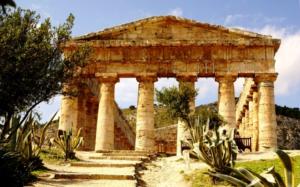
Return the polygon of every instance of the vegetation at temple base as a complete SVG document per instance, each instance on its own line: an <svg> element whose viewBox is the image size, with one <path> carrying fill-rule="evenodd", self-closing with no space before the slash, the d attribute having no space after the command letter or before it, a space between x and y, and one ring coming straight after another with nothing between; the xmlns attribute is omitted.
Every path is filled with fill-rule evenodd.
<svg viewBox="0 0 300 187"><path fill-rule="evenodd" d="M61 46L70 38L71 30L74 20L74 16L70 15L65 23L57 27L52 27L50 19L46 19L40 22L40 16L33 11L25 10L19 8L14 11L8 10L6 15L3 11L0 11L0 104L0 113L2 130L1 131L0 141L6 141L5 137L10 136L12 129L8 127L12 116L18 113L24 113L22 121L26 118L33 108L43 101L47 101L57 94L61 93L63 83L67 82L72 77L79 67L84 65L84 60L88 54L88 47L81 48L67 56L63 57L63 53Z"/></svg>
<svg viewBox="0 0 300 187"><path fill-rule="evenodd" d="M20 153L10 151L2 147L0 147L0 172L1 184L5 186L17 187L21 187L23 186L34 179L34 177L31 173L33 170L32 166L29 161L24 158Z"/></svg>
<svg viewBox="0 0 300 187"><path fill-rule="evenodd" d="M190 149L190 153L194 155L208 165L209 169L203 173L211 176L211 183L215 184L221 181L225 181L235 186L255 186L259 187L268 186L277 186L288 187L293 186L293 166L290 157L284 152L278 149L276 152L284 166L285 174L285 182L282 177L275 171L274 166L271 167L261 175L245 168L235 167L235 162L237 154L237 147L234 140L234 135L235 129L226 128L220 132L219 128L225 124L221 117L216 113L218 112L208 110L201 114L197 114L190 110L190 101L195 98L197 92L188 91L188 87L182 90L175 87L171 88L165 88L160 91L156 90L156 98L158 103L165 106L172 117L181 119L185 122L187 131L189 131L190 137L185 141L188 141ZM268 178L263 174L269 174ZM270 179L274 179L274 181L269 181ZM209 122L211 118L213 122Z"/></svg>
<svg viewBox="0 0 300 187"><path fill-rule="evenodd" d="M211 172L218 172L226 174L230 174L231 170L227 168L233 168L236 159L237 151L237 147L233 139L234 137L234 129L228 132L224 129L222 132L219 128L225 124L221 116L219 116L215 110L199 110L195 112L191 110L190 103L197 95L198 92L186 86L184 86L179 89L178 87L164 88L160 91L156 89L156 99L159 104L165 106L171 117L183 120L186 125L186 129L189 133L190 137L186 140L191 150L190 153L208 165Z"/></svg>
<svg viewBox="0 0 300 187"><path fill-rule="evenodd" d="M7 1L1 1L0 18L0 125L0 172L1 184L8 186L23 186L34 178L31 172L37 169L43 168L43 163L39 156L45 141L45 133L49 124L40 125L34 115L33 109L40 103L44 101L48 101L55 95L62 93L62 86L66 83L71 83L69 78L74 78L88 57L89 51L89 47L83 47L63 57L62 45L70 38L71 30L73 26L74 16L70 15L65 23L56 27L52 26L49 18L41 21L39 15L32 11L19 8L14 10L10 9L7 5L14 5Z"/></svg>
<svg viewBox="0 0 300 187"><path fill-rule="evenodd" d="M75 151L82 143L83 145L83 137L79 136L81 135L81 129L78 129L78 130L75 136L73 135L72 134L72 130L66 131L61 131L61 134L53 140L53 142L64 154L65 161L67 161L69 159L75 159Z"/></svg>
<svg viewBox="0 0 300 187"><path fill-rule="evenodd" d="M280 159L266 160L262 159L255 161L237 162L236 165L237 168L245 168L250 170L256 173L261 173L271 167L274 166L275 170L279 173L280 176L284 178L284 167ZM223 181L218 182L217 184L213 184L210 178L204 173L208 170L201 169L203 170L195 170L193 173L184 175L184 178L189 181L192 181L192 186L194 187L225 186L232 186L228 183ZM295 180L294 184L296 184L295 186L300 183L300 156L293 156L295 157L291 157L291 159L293 163L294 168Z"/></svg>

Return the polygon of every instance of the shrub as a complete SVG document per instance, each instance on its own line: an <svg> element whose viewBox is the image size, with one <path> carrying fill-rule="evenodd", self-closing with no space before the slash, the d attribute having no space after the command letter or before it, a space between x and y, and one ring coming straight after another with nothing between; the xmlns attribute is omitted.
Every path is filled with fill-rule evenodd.
<svg viewBox="0 0 300 187"><path fill-rule="evenodd" d="M34 177L31 173L31 172L34 168L31 167L35 164L33 164L29 161L23 158L21 154L15 152L11 152L5 149L1 148L0 149L0 176L1 182L4 186L17 187L21 187L23 186L30 181L34 179Z"/></svg>
<svg viewBox="0 0 300 187"><path fill-rule="evenodd" d="M81 132L81 130L80 128L77 132L76 136L73 136L72 134L72 130L68 131L60 131L63 133L57 137L54 139L53 138L53 143L59 147L64 153L65 157L65 161L70 158L71 159L75 159L75 151L83 142L83 137L80 136Z"/></svg>
<svg viewBox="0 0 300 187"><path fill-rule="evenodd" d="M294 178L293 167L292 162L290 158L284 151L278 150L276 152L284 166L285 174L285 182L279 174L275 171L274 166L268 169L264 172L260 174L254 172L248 169L244 168L237 168L227 167L227 169L231 171L230 174L226 174L218 172L213 172L209 171L207 174L211 176L219 178L228 182L236 186L246 187L247 186L261 187L268 186L273 187L271 186L286 187L293 187L294 185ZM275 180L271 182L271 178ZM269 177L268 179L266 176L267 174Z"/></svg>

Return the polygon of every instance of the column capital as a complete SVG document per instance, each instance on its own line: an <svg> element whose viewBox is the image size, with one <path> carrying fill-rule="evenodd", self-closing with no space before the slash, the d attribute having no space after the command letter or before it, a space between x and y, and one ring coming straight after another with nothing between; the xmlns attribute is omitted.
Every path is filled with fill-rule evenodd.
<svg viewBox="0 0 300 187"><path fill-rule="evenodd" d="M255 83L256 84L252 84L250 89L250 93L253 94L255 92L257 92L257 84Z"/></svg>
<svg viewBox="0 0 300 187"><path fill-rule="evenodd" d="M248 103L253 100L253 99L252 95L247 95L246 102Z"/></svg>
<svg viewBox="0 0 300 187"><path fill-rule="evenodd" d="M102 83L115 83L119 81L119 79L118 74L114 73L95 73L95 77Z"/></svg>
<svg viewBox="0 0 300 187"><path fill-rule="evenodd" d="M78 84L74 83L64 83L62 89L62 95L69 97L74 97L78 96L79 89Z"/></svg>
<svg viewBox="0 0 300 187"><path fill-rule="evenodd" d="M218 82L235 82L235 81L237 77L237 73L216 73L215 76L215 80Z"/></svg>
<svg viewBox="0 0 300 187"><path fill-rule="evenodd" d="M136 78L138 82L156 82L157 80L157 74L155 73L143 73L136 75Z"/></svg>
<svg viewBox="0 0 300 187"><path fill-rule="evenodd" d="M277 79L278 73L256 73L254 79L255 83L266 82L273 82Z"/></svg>
<svg viewBox="0 0 300 187"><path fill-rule="evenodd" d="M177 73L176 76L177 81L182 82L180 81L185 82L196 82L198 78L197 75L197 73Z"/></svg>

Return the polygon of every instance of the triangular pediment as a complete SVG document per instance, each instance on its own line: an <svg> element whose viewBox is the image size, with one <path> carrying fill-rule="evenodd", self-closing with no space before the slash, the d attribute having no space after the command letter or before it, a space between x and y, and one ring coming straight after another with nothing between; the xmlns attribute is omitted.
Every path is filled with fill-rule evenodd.
<svg viewBox="0 0 300 187"><path fill-rule="evenodd" d="M145 41L154 41L156 40L170 42L182 41L200 43L198 42L222 43L226 42L230 43L234 40L234 43L251 43L256 42L272 44L279 46L280 41L269 36L259 34L247 31L229 28L217 25L213 25L192 20L173 16L160 16L156 17L152 17L133 22L110 28L104 30L99 32L89 34L74 38L74 41L138 41L136 42Z"/></svg>

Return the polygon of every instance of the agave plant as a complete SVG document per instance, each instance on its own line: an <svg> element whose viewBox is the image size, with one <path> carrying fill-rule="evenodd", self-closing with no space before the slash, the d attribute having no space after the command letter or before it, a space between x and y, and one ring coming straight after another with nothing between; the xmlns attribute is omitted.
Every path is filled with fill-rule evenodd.
<svg viewBox="0 0 300 187"><path fill-rule="evenodd" d="M271 167L262 173L260 174L254 172L248 169L242 168L237 168L227 167L228 170L231 171L230 175L218 172L214 172L210 171L207 174L214 177L224 180L234 185L244 187L248 186L259 187L265 187L263 186L272 187L294 187L294 180L293 167L292 162L290 158L285 152L281 150L277 150L276 152L284 166L285 174L285 180L283 180L281 176L275 171L274 166ZM270 177L266 177L266 175L268 176Z"/></svg>
<svg viewBox="0 0 300 187"><path fill-rule="evenodd" d="M65 156L65 161L70 158L70 159L74 159L75 157L75 151L83 142L83 137L80 136L81 132L81 127L77 132L76 136L73 136L72 134L72 130L66 131L62 131L62 134L60 135L54 139L53 138L53 143L59 147L63 152Z"/></svg>
<svg viewBox="0 0 300 187"><path fill-rule="evenodd" d="M38 135L36 127L37 123L35 119L32 114L29 115L24 122L23 126L18 125L19 127L17 130L10 139L9 142L8 147L9 145L10 150L18 152L23 155L26 159L30 160L38 156L44 143L47 129L52 122L55 116L56 116L56 112L49 121L43 126L42 131L40 135ZM13 127L20 123L20 116L16 116L12 118L11 125Z"/></svg>
<svg viewBox="0 0 300 187"><path fill-rule="evenodd" d="M219 130L219 125L213 124L208 117L206 123L200 122L204 120L202 120L198 117L195 121L188 129L190 133L191 138L189 142L188 142L190 146L192 151L191 153L199 159L206 163L206 164L210 166L210 170L214 172L226 173L230 173L229 168L234 166L238 150L234 140L234 129L230 130L229 133L224 133ZM208 127L213 126L213 130Z"/></svg>

